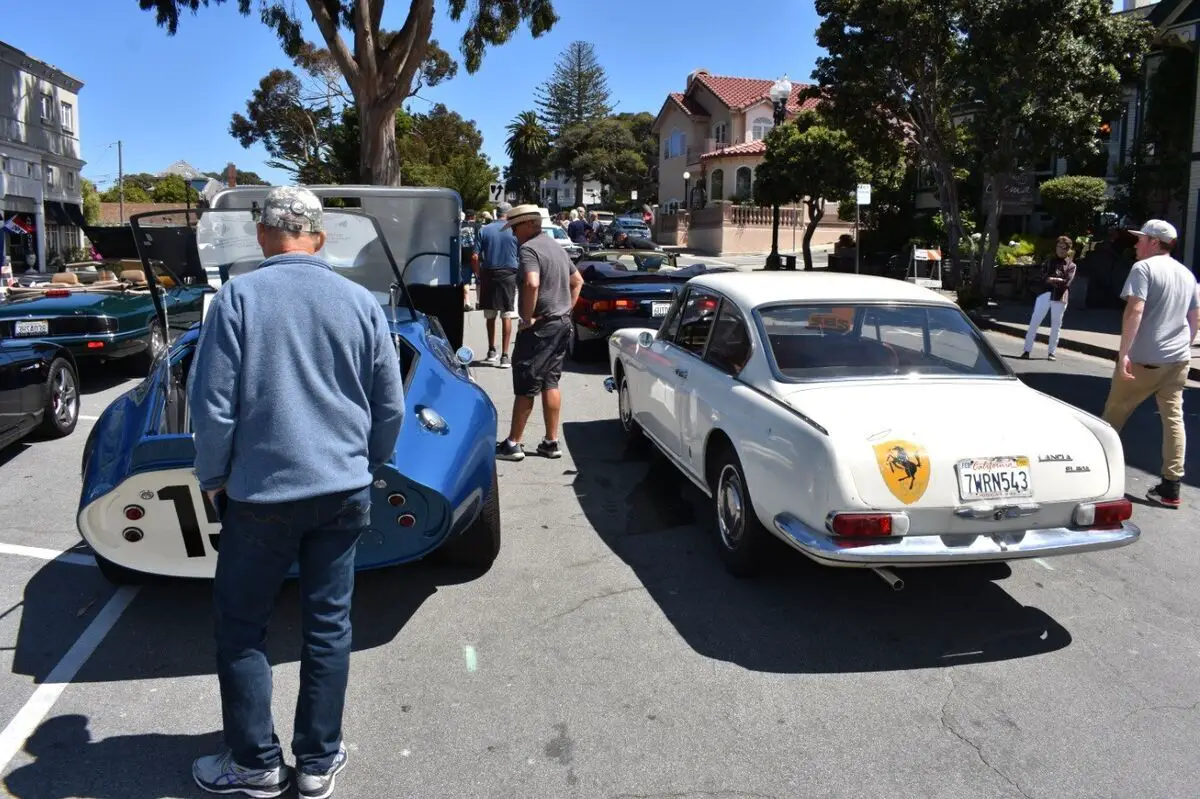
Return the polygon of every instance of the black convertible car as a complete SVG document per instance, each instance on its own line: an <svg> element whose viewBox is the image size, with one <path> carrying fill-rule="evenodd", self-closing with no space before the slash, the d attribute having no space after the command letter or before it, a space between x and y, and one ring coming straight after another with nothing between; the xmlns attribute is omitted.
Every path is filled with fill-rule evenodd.
<svg viewBox="0 0 1200 799"><path fill-rule="evenodd" d="M695 276L711 272L731 271L734 267L707 267L701 263L678 267L676 254L657 251L616 249L588 253L576 264L584 280L579 299L572 312L573 331L569 343L568 354L573 360L582 361L602 357L607 338L618 329L633 327L658 328L665 317L679 287Z"/></svg>
<svg viewBox="0 0 1200 799"><path fill-rule="evenodd" d="M34 432L49 438L63 437L73 432L78 420L80 401L78 375L73 357L64 347L50 342L18 339L5 336L0 339L0 448L6 447Z"/></svg>

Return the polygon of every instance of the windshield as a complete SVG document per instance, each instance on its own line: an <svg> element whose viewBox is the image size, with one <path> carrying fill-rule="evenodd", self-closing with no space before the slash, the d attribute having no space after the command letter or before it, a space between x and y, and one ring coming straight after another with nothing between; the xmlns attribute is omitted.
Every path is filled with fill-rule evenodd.
<svg viewBox="0 0 1200 799"><path fill-rule="evenodd" d="M1009 370L957 307L848 304L830 305L777 305L758 309L758 315L777 371L785 378L798 379L908 375L1010 376Z"/></svg>
<svg viewBox="0 0 1200 799"><path fill-rule="evenodd" d="M334 271L372 292L382 304L388 304L391 288L400 282L400 271L384 241L381 230L373 217L355 211L341 211L327 208L324 212L324 226L327 238L324 248L316 254L330 265ZM222 283L257 268L264 259L257 238L255 212L249 209L206 210L198 221L196 235L199 258L206 271L219 273Z"/></svg>
<svg viewBox="0 0 1200 799"><path fill-rule="evenodd" d="M542 229L544 233L555 239L567 239L568 237L565 231L561 227L553 226L547 226Z"/></svg>

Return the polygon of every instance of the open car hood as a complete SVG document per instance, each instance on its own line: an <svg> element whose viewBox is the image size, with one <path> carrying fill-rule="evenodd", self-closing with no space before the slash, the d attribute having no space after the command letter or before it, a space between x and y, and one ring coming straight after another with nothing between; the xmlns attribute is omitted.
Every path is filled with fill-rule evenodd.
<svg viewBox="0 0 1200 799"><path fill-rule="evenodd" d="M381 303L388 303L392 292L402 279L402 274L375 219L360 212L326 209L324 215L324 226L327 238L325 246L316 255L325 261L338 273L372 292ZM205 211L197 221L196 240L199 257L204 267L219 272L222 283L257 268L264 259L257 237L255 211L246 209L210 210Z"/></svg>

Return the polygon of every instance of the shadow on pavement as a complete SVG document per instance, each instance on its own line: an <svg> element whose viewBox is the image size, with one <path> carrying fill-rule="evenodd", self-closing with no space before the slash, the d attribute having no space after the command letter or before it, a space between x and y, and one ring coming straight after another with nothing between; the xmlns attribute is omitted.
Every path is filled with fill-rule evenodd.
<svg viewBox="0 0 1200 799"><path fill-rule="evenodd" d="M105 682L215 674L215 654L212 609L212 582L204 580L161 580L145 585L72 682ZM440 586L464 583L478 577L480 573L438 567L422 562L358 573L352 609L353 651L370 650L393 641L418 609ZM81 569L104 584L106 597L113 590L94 568L67 566L50 562L26 584L22 615L13 658L13 673L32 676L39 683L73 640L60 632L64 618L74 621L72 611L83 602L65 607L61 596L74 592ZM289 579L279 595L267 639L267 653L272 665L299 661L301 645L300 613L297 582ZM104 601L96 601L88 610L97 612Z"/></svg>
<svg viewBox="0 0 1200 799"><path fill-rule="evenodd" d="M708 500L649 445L627 445L618 421L564 422L564 438L579 470L573 486L583 511L604 542L628 564L683 638L700 654L753 670L782 673L838 673L900 670L1008 660L1052 652L1070 645L1070 633L1042 610L1021 605L988 577L1009 573L1008 567L907 570L905 591L897 593L870 571L821 567L779 543L767 572L754 581L729 577L718 559Z"/></svg>
<svg viewBox="0 0 1200 799"><path fill-rule="evenodd" d="M99 741L92 740L87 717L80 715L65 715L51 718L42 723L25 743L24 751L35 760L10 772L4 781L7 794L20 799L68 799L74 797L89 797L93 799L155 799L168 796L188 796L201 793L190 776L191 762L197 757L218 752L222 744L220 732L197 735L171 735L149 734L110 737Z"/></svg>
<svg viewBox="0 0 1200 799"><path fill-rule="evenodd" d="M130 383L131 379L138 379L145 378L144 374L134 372L123 358L116 361L105 363L84 363L79 366L80 392L84 395L99 393L129 382L128 388L132 388L134 384Z"/></svg>
<svg viewBox="0 0 1200 799"><path fill-rule="evenodd" d="M1110 377L1056 372L1025 372L1017 376L1029 386L1098 416L1102 414L1111 381ZM1127 465L1155 475L1161 474L1162 427L1155 400L1151 397L1142 404L1129 419L1121 433ZM1184 418L1187 437L1192 442L1200 440L1200 389L1184 388ZM1184 483L1200 487L1200 447L1189 446L1186 453Z"/></svg>

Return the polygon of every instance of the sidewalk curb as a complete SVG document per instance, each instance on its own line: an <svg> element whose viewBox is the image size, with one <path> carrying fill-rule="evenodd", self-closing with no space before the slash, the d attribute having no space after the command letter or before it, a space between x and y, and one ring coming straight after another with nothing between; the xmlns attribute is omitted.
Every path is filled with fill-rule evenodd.
<svg viewBox="0 0 1200 799"><path fill-rule="evenodd" d="M1115 362L1117 355L1117 350L1100 345L1077 341L1060 335L1059 342L1060 348ZM995 320L981 315L971 315L974 320L981 329L988 329L1018 338L1025 339L1027 328L1022 325ZM1192 366L1189 370L1188 380L1200 381L1200 367ZM1049 334L1038 332L1036 336L1036 342L1048 345Z"/></svg>

